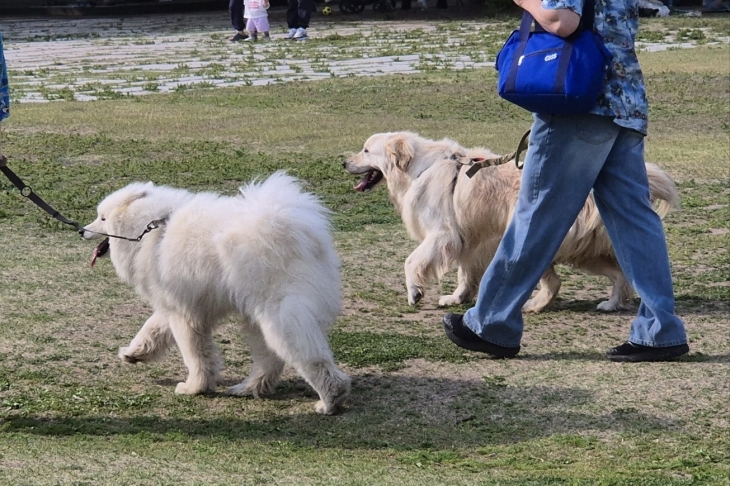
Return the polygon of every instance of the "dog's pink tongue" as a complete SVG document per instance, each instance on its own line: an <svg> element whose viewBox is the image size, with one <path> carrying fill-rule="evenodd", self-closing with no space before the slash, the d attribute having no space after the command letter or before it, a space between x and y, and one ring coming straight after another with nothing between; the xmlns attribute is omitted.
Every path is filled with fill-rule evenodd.
<svg viewBox="0 0 730 486"><path fill-rule="evenodd" d="M95 264L96 260L98 257L100 252L99 251L98 247L95 247L93 251L91 260L90 265L92 268Z"/></svg>
<svg viewBox="0 0 730 486"><path fill-rule="evenodd" d="M90 265L92 268L95 264L97 258L105 254L109 249L109 238L105 238L101 243L94 248Z"/></svg>
<svg viewBox="0 0 730 486"><path fill-rule="evenodd" d="M355 186L354 185L354 190L361 192L364 191L367 185L368 181L367 177L366 177L359 183Z"/></svg>

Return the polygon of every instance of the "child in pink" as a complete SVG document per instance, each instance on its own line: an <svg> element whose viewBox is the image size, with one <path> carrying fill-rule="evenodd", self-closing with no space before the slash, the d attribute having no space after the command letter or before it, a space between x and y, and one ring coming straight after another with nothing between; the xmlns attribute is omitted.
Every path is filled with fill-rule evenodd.
<svg viewBox="0 0 730 486"><path fill-rule="evenodd" d="M264 36L264 40L270 41L268 16L267 9L270 7L269 0L244 0L244 18L247 19L246 28L250 36L244 41L250 41L255 42L257 39L257 35L260 31Z"/></svg>

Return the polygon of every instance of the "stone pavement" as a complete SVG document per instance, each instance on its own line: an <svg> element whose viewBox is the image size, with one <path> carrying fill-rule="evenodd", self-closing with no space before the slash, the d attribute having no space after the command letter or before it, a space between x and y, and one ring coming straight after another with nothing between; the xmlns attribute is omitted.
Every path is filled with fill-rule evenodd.
<svg viewBox="0 0 730 486"><path fill-rule="evenodd" d="M449 21L439 20L394 22L370 21L325 22L315 17L309 30L310 40L303 42L285 40L286 25L280 14L270 16L273 42L241 43L232 44L228 40L232 34L226 12L173 14L118 18L56 18L37 20L0 20L0 31L4 36L13 100L19 102L108 99L123 96L182 90L195 86L212 88L227 86L255 85L346 76L371 76L439 69L472 69L492 66L498 49L516 23L477 21ZM692 43L679 44L667 42L644 45L646 49L657 50L672 47L692 47Z"/></svg>

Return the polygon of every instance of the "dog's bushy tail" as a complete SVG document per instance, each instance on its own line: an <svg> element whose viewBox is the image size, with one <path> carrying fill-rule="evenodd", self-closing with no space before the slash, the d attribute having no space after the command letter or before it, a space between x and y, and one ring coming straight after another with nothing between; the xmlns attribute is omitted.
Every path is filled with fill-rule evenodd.
<svg viewBox="0 0 730 486"><path fill-rule="evenodd" d="M662 219L668 214L671 209L679 207L680 203L680 197L676 186L672 178L664 171L656 165L648 162L646 165L649 183L651 201L654 206L655 210Z"/></svg>
<svg viewBox="0 0 730 486"><path fill-rule="evenodd" d="M259 240L258 251L266 247L268 253L284 257L293 252L303 256L322 246L329 250L333 245L331 236L330 211L324 206L316 195L302 190L298 179L281 171L277 171L262 182L257 180L240 187L240 192L247 210L246 219L248 233L247 238Z"/></svg>
<svg viewBox="0 0 730 486"><path fill-rule="evenodd" d="M303 191L298 179L281 170L274 173L263 181L257 179L238 188L243 198L251 202L255 202L271 208L292 207L301 207L304 212L315 214L326 219L330 212L314 194Z"/></svg>
<svg viewBox="0 0 730 486"><path fill-rule="evenodd" d="M263 181L254 181L240 188L242 203L239 224L230 230L225 241L221 241L223 254L233 273L237 267L246 269L247 274L238 276L233 280L247 279L259 281L260 285L277 287L277 292L323 302L327 309L320 313L335 317L339 313L341 304L340 296L341 292L339 262L334 246L329 218L331 212L324 206L316 195L302 190L299 180L280 170ZM333 317L324 319L334 321Z"/></svg>
<svg viewBox="0 0 730 486"><path fill-rule="evenodd" d="M653 163L646 163L650 192L650 200L660 218L664 218L669 213L671 209L679 207L680 203L680 197L676 186L672 178L663 170ZM596 207L592 194L587 201L588 213L589 217L585 226L585 231L593 231L603 225L602 221Z"/></svg>

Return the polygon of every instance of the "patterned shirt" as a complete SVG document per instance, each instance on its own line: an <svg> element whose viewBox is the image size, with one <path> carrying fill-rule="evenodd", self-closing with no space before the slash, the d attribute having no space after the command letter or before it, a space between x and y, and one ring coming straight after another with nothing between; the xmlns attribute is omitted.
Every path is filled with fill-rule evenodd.
<svg viewBox="0 0 730 486"><path fill-rule="evenodd" d="M599 98L598 104L590 113L606 116L613 116L616 124L646 134L648 121L648 107L643 76L635 50L635 37L637 33L639 20L638 9L638 0L595 0L595 11L594 30L601 35L606 47L614 56L603 92ZM584 0L542 0L542 8L550 10L568 8L581 16Z"/></svg>
<svg viewBox="0 0 730 486"><path fill-rule="evenodd" d="M4 56L2 35L0 32L0 121L1 121L9 116L9 88L7 74L7 70Z"/></svg>

